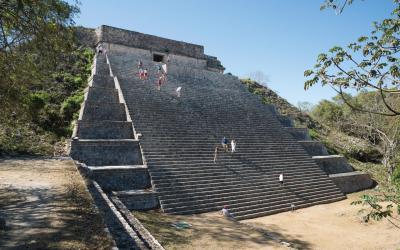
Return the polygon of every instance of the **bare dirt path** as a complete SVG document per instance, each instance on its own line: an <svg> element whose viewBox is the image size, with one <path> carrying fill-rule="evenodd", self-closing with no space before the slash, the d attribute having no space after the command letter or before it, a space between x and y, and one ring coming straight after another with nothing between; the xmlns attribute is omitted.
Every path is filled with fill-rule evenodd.
<svg viewBox="0 0 400 250"><path fill-rule="evenodd" d="M170 215L162 213L158 211L151 211L147 212L134 212L134 214L140 221L160 243L166 250L179 250L183 249L198 250L208 249L217 250L228 250L277 249L287 249L285 246L272 239L265 230L257 230L242 224L224 218L218 213L210 213L194 215ZM192 227L185 229L174 228L171 224L178 222L184 222L189 223Z"/></svg>
<svg viewBox="0 0 400 250"><path fill-rule="evenodd" d="M378 222L372 221L368 223L363 223L362 215L357 212L363 207L350 205L350 203L358 198L363 192L348 195L348 199L330 204L320 205L298 210L294 212L289 212L243 221L243 223L265 230L284 238L295 246L301 249L396 249L400 249L400 231L385 220Z"/></svg>
<svg viewBox="0 0 400 250"><path fill-rule="evenodd" d="M69 160L41 159L0 160L0 216L6 220L7 226L6 230L0 230L0 249L110 249L111 242L104 230L104 225L100 216L94 208L93 203L84 183L73 162Z"/></svg>

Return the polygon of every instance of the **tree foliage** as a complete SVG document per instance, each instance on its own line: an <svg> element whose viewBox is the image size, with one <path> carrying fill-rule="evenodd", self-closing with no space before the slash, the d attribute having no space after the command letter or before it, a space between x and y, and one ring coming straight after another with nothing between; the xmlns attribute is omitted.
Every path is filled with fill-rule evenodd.
<svg viewBox="0 0 400 250"><path fill-rule="evenodd" d="M2 106L10 105L12 106L20 101L20 92L39 84L50 77L50 72L53 72L66 55L72 50L73 38L72 26L74 15L79 11L76 6L60 0L0 0L0 101Z"/></svg>
<svg viewBox="0 0 400 250"><path fill-rule="evenodd" d="M335 89L341 96L344 102L355 110L390 116L396 116L400 115L400 107L399 107L388 101L388 96L392 100L400 98L400 68L398 56L400 49L400 5L399 0L395 0L396 7L393 11L391 17L379 22L374 22L374 29L369 36L362 36L356 41L350 44L345 48L338 46L333 47L326 53L322 53L318 56L317 61L313 69L305 70L304 75L308 78L304 86L306 90L316 84L328 85ZM369 91L374 90L378 91L379 97L378 101L384 105L385 110L377 110L369 109L361 105L356 106L346 98L345 93L351 90L356 91L365 90ZM326 6L331 7L335 1L327 1ZM346 1L345 5L350 3L353 1Z"/></svg>

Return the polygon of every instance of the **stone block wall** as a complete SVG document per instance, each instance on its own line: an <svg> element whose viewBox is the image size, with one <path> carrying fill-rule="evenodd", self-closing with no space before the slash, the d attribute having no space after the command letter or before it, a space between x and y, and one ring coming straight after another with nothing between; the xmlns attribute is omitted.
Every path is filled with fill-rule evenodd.
<svg viewBox="0 0 400 250"><path fill-rule="evenodd" d="M329 175L329 176L332 180L339 188L343 193L350 193L359 191L364 190L370 188L374 186L374 182L370 177L368 174L356 171L354 172L342 173Z"/></svg>
<svg viewBox="0 0 400 250"><path fill-rule="evenodd" d="M124 45L126 46L162 52L168 52L174 54L182 55L191 57L204 59L204 47L200 45L193 44L159 37L151 35L141 33L103 25L97 28L97 33L100 34L99 41L108 43Z"/></svg>
<svg viewBox="0 0 400 250"><path fill-rule="evenodd" d="M336 174L341 173L352 172L353 168L349 165L345 157L338 155L330 155L328 156L313 156L313 158L318 165L322 169L328 174Z"/></svg>
<svg viewBox="0 0 400 250"><path fill-rule="evenodd" d="M90 173L91 178L95 180L105 191L116 191L136 189L144 189L151 188L151 183L149 174L147 168L142 166L124 168L112 167L92 168L91 175Z"/></svg>
<svg viewBox="0 0 400 250"><path fill-rule="evenodd" d="M171 54L164 52L148 50L126 46L124 45L108 43L103 43L106 48L110 53L121 54L130 54L136 58L143 60L147 60L152 61L153 59L153 53L163 55L165 59L168 54L170 58L170 64L178 66L183 66L201 69L205 69L207 66L207 60L199 58L195 58L181 55ZM136 65L132 65L132 67L136 68Z"/></svg>
<svg viewBox="0 0 400 250"><path fill-rule="evenodd" d="M94 48L96 45L98 41L95 29L82 27L75 27L74 30L75 36L78 43L78 44Z"/></svg>
<svg viewBox="0 0 400 250"><path fill-rule="evenodd" d="M146 210L155 209L159 207L159 201L156 193L152 191L146 190L129 190L131 191L127 191L113 192L113 194L117 196L124 204L129 210Z"/></svg>

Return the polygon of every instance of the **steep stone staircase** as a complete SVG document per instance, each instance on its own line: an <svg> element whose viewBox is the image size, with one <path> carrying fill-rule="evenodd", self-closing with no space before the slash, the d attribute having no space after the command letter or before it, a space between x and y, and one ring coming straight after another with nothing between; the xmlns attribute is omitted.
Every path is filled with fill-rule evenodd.
<svg viewBox="0 0 400 250"><path fill-rule="evenodd" d="M134 129L125 105L121 100L122 96L116 87L114 79L111 75L110 69L105 55L101 54L96 56L93 75L85 94L85 99L73 137L71 148L71 155L74 159L87 165L91 172L92 177L107 191L118 191L130 189L143 189L151 187L146 166L143 165L142 156L139 143L135 136Z"/></svg>
<svg viewBox="0 0 400 250"><path fill-rule="evenodd" d="M246 219L289 210L293 204L298 208L340 200L346 198L308 154L293 135L283 128L272 108L265 105L256 97L249 93L236 77L188 67L176 66L172 63L168 69L168 81L160 91L156 90L155 62L142 60L145 66L150 72L150 79L143 81L138 79L135 66L138 59L134 54L120 55L112 53L109 57L112 70L118 79L137 133L141 134L140 141L153 186L157 192L163 211L172 214L191 214L219 210L224 205L229 205L230 210L237 219ZM220 151L214 164L214 150L224 136L237 141L237 148L235 153ZM278 180L279 173L284 173L285 184L280 186ZM119 105L114 105L113 119L120 120L117 109ZM176 97L175 90L178 86L182 86L181 97ZM126 159L122 160L118 157L120 164L125 164Z"/></svg>

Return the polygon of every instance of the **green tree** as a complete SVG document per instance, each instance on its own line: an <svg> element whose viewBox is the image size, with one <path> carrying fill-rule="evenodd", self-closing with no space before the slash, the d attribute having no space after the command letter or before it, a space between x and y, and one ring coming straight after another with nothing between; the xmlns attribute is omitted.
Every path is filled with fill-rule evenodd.
<svg viewBox="0 0 400 250"><path fill-rule="evenodd" d="M400 50L400 5L399 0L395 0L396 7L393 11L390 18L384 19L383 21L374 23L374 29L369 36L361 36L357 41L350 44L345 48L338 46L333 47L326 53L322 53L318 56L316 64L313 69L305 70L304 75L308 77L304 86L306 90L316 84L328 85L335 89L341 96L344 102L355 110L389 116L396 116L400 115L400 108L388 101L389 95L393 101L395 95L398 103L400 96L400 75L398 53ZM350 102L345 93L350 90L358 91L363 90L378 90L380 102L384 104L385 109L380 111L369 109L363 106L357 106ZM346 5L351 4L353 1L346 1L341 5L337 4L338 1L327 0L323 6L333 8L341 13Z"/></svg>
<svg viewBox="0 0 400 250"><path fill-rule="evenodd" d="M356 112L346 117L346 122L350 124L352 129L358 132L361 131L369 137L376 138L376 143L380 144L383 157L382 162L387 171L389 181L394 182L395 168L398 164L400 121L399 123L400 109L400 75L398 53L400 49L400 0L393 0L396 6L390 17L374 24L374 29L369 36L361 36L357 41L350 44L345 48L335 46L326 53L322 53L318 56L316 64L313 69L305 70L304 75L308 77L303 88L307 89L318 83L329 86L336 90L344 104ZM364 217L366 221L370 219L379 220L385 218L396 227L400 229L400 221L393 216L394 207L400 215L400 189L398 183L394 183L389 189L375 195L363 195L360 200L352 203L366 205L369 209ZM338 14L342 13L346 6L352 4L353 0L326 0L320 9L331 8ZM354 98L347 94L351 91L361 93ZM382 202L389 202L387 206L382 206Z"/></svg>
<svg viewBox="0 0 400 250"><path fill-rule="evenodd" d="M45 79L49 78L52 71L56 69L63 57L70 51L73 38L72 28L74 15L79 11L76 5L71 5L64 1L58 0L0 0L0 105L15 108L14 104L20 102L21 93L27 89L39 84Z"/></svg>

